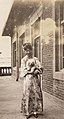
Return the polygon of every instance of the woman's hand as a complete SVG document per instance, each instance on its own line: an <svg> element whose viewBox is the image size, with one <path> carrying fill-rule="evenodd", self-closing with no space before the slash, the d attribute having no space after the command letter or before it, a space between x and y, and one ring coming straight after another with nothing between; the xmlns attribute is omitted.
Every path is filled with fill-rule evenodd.
<svg viewBox="0 0 64 119"><path fill-rule="evenodd" d="M34 72L34 75L40 74L40 72L37 68Z"/></svg>
<svg viewBox="0 0 64 119"><path fill-rule="evenodd" d="M43 67L40 68L40 69L43 74Z"/></svg>
<svg viewBox="0 0 64 119"><path fill-rule="evenodd" d="M26 77L26 76L31 74L32 76L33 74L33 72L29 71L26 70L24 77Z"/></svg>

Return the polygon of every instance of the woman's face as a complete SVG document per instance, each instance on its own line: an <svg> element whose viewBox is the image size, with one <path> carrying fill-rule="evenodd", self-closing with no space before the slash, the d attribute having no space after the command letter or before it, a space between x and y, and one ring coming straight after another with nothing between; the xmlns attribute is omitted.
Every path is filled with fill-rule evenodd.
<svg viewBox="0 0 64 119"><path fill-rule="evenodd" d="M25 55L32 56L32 50L28 49L26 49L25 51L24 49Z"/></svg>

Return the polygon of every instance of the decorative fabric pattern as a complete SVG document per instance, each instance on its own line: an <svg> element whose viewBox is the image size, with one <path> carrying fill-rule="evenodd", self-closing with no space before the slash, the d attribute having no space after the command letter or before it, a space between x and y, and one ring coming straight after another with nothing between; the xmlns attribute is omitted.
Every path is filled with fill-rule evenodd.
<svg viewBox="0 0 64 119"><path fill-rule="evenodd" d="M24 114L25 115L29 115L35 113L33 112L40 113L43 111L43 101L41 88L41 84L39 83L41 83L41 79L39 74L35 75L31 74L27 74L27 73L23 72L24 74L22 75L26 74L26 76L25 76L23 80L24 80L24 85L23 96L21 104L21 109ZM37 58L32 59L36 61L35 63L37 63L35 65L40 68L41 68L41 64L40 63L37 59ZM23 69L27 70L26 72L28 71L26 66L25 61L24 64L25 68ZM34 69L30 70L31 71ZM27 61L29 61L28 59Z"/></svg>

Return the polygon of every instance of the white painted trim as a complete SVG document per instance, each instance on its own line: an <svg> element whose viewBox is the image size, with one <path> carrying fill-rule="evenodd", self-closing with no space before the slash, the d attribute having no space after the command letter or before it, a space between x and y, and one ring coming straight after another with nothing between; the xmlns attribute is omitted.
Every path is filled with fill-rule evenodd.
<svg viewBox="0 0 64 119"><path fill-rule="evenodd" d="M12 68L14 69L13 70L17 71L16 70L16 66Z"/></svg>
<svg viewBox="0 0 64 119"><path fill-rule="evenodd" d="M42 17L41 15L40 24L40 42L41 48L40 46L41 50L41 60L40 58L42 64L43 53L42 50L43 45L42 42Z"/></svg>
<svg viewBox="0 0 64 119"><path fill-rule="evenodd" d="M39 58L39 41L38 43L38 60Z"/></svg>
<svg viewBox="0 0 64 119"><path fill-rule="evenodd" d="M18 28L19 37L21 37L24 32L25 34L25 23L24 25Z"/></svg>
<svg viewBox="0 0 64 119"><path fill-rule="evenodd" d="M40 38L40 34L33 38L34 40L38 38L39 36Z"/></svg>
<svg viewBox="0 0 64 119"><path fill-rule="evenodd" d="M34 13L30 18L30 22L32 26L38 18L39 17L41 17L42 13L42 4Z"/></svg>
<svg viewBox="0 0 64 119"><path fill-rule="evenodd" d="M64 80L64 69L59 72L55 72L53 75L53 79Z"/></svg>
<svg viewBox="0 0 64 119"><path fill-rule="evenodd" d="M32 40L33 44L33 58L34 56L34 39L32 39L33 41ZM33 29L33 37L34 35L34 27Z"/></svg>
<svg viewBox="0 0 64 119"><path fill-rule="evenodd" d="M60 34L61 36L60 31L60 26L59 29L59 71L60 69ZM59 20L60 18L60 4L59 6ZM60 25L60 19L59 21L59 27Z"/></svg>
<svg viewBox="0 0 64 119"><path fill-rule="evenodd" d="M61 24L64 24L64 20L63 21L62 19Z"/></svg>
<svg viewBox="0 0 64 119"><path fill-rule="evenodd" d="M53 74L54 76L55 68L55 29L54 27L53 34ZM53 16L53 20L55 21L55 2L53 2L53 14L52 12Z"/></svg>
<svg viewBox="0 0 64 119"><path fill-rule="evenodd" d="M19 38L25 33L25 29L20 35Z"/></svg>
<svg viewBox="0 0 64 119"><path fill-rule="evenodd" d="M30 41L32 44L31 33L31 25L29 23L30 31Z"/></svg>
<svg viewBox="0 0 64 119"><path fill-rule="evenodd" d="M63 52L63 47L64 39L63 28L63 24L61 24L62 30L62 35L61 33L62 39L62 69L63 67L63 57L64 59Z"/></svg>
<svg viewBox="0 0 64 119"><path fill-rule="evenodd" d="M14 43L16 40L16 33L15 33L12 39L12 43Z"/></svg>

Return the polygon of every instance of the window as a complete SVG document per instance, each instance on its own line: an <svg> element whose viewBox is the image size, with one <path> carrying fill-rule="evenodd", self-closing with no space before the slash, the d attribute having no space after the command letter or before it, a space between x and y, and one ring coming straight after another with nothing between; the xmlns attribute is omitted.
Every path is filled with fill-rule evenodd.
<svg viewBox="0 0 64 119"><path fill-rule="evenodd" d="M13 44L13 67L17 66L16 65L16 40Z"/></svg>
<svg viewBox="0 0 64 119"><path fill-rule="evenodd" d="M41 57L40 55L41 55L40 51L41 53L40 48L40 19L38 18L34 23L33 25L32 23L31 30L31 36L33 48L33 52L34 56L38 58L40 61Z"/></svg>
<svg viewBox="0 0 64 119"><path fill-rule="evenodd" d="M19 64L21 67L21 58L25 55L23 53L22 46L25 40L25 33L24 33L20 36L19 43Z"/></svg>
<svg viewBox="0 0 64 119"><path fill-rule="evenodd" d="M40 22L39 17L33 25L34 27L34 38L39 35L40 35Z"/></svg>
<svg viewBox="0 0 64 119"><path fill-rule="evenodd" d="M63 24L64 20L64 13L63 15L64 11L63 2L60 2L56 1L55 4L55 21L57 29L57 32L55 34L55 71L59 71L63 69L64 67L64 22Z"/></svg>
<svg viewBox="0 0 64 119"><path fill-rule="evenodd" d="M61 14L60 18L61 26L60 25L61 29L60 33L61 31L61 43L62 47L60 48L62 48L61 52L62 60L61 58L62 64L62 70L64 67L64 2L62 2L62 4L60 6L60 14Z"/></svg>
<svg viewBox="0 0 64 119"><path fill-rule="evenodd" d="M64 68L64 23L62 24L61 25L62 29L61 33L62 43L62 68Z"/></svg>
<svg viewBox="0 0 64 119"><path fill-rule="evenodd" d="M35 50L34 48L35 52L34 50L34 56L38 58L40 61L40 54L41 56L40 49L40 37L38 37L34 40L34 44Z"/></svg>

